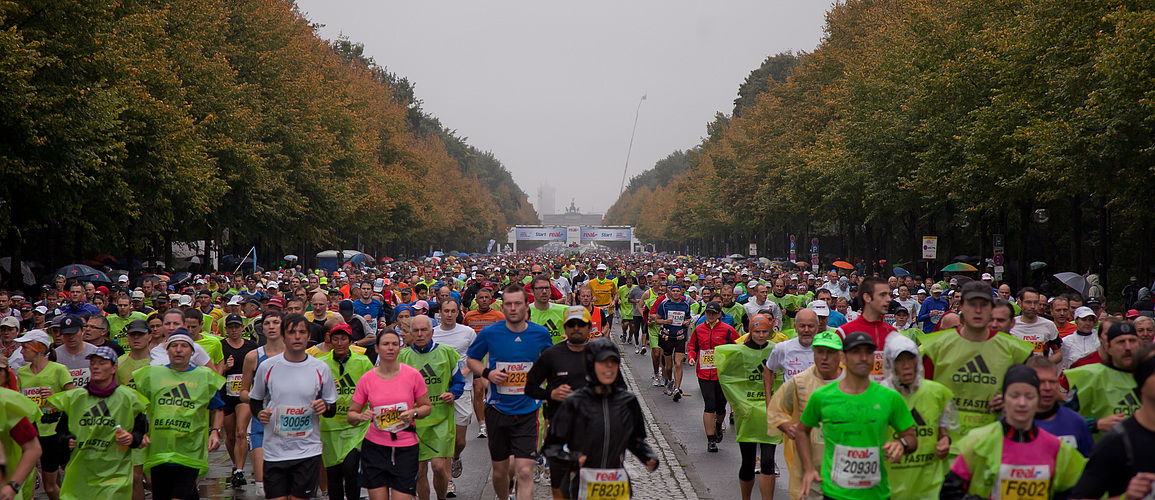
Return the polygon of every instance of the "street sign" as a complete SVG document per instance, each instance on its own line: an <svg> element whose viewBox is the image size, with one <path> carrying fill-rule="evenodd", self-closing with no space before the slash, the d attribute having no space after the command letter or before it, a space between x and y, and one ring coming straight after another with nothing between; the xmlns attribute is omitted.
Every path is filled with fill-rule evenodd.
<svg viewBox="0 0 1155 500"><path fill-rule="evenodd" d="M1004 235L1000 234L993 234L993 254L1001 254L1005 253L1005 242Z"/></svg>
<svg viewBox="0 0 1155 500"><path fill-rule="evenodd" d="M817 254L819 250L819 241L817 237L811 239L811 245L810 252L813 254Z"/></svg>
<svg viewBox="0 0 1155 500"><path fill-rule="evenodd" d="M757 254L757 244L755 243L750 243L749 246L749 255L752 256L756 256Z"/></svg>
<svg viewBox="0 0 1155 500"><path fill-rule="evenodd" d="M994 266L999 267L1004 266L1005 260L1003 254L999 253L995 254L992 260Z"/></svg>
<svg viewBox="0 0 1155 500"><path fill-rule="evenodd" d="M937 259L937 236L924 236L922 240L922 259Z"/></svg>
<svg viewBox="0 0 1155 500"><path fill-rule="evenodd" d="M789 235L789 260L792 262L796 261L796 250L795 235Z"/></svg>
<svg viewBox="0 0 1155 500"><path fill-rule="evenodd" d="M811 264L815 266L819 265L819 261L818 254L816 253L812 253L811 256Z"/></svg>

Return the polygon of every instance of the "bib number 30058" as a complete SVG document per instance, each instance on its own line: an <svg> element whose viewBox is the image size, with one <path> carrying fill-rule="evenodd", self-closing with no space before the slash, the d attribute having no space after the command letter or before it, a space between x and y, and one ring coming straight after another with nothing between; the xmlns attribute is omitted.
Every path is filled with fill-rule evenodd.
<svg viewBox="0 0 1155 500"><path fill-rule="evenodd" d="M881 483L881 455L879 447L851 447L835 444L833 469L830 476L837 486L848 489L869 489Z"/></svg>
<svg viewBox="0 0 1155 500"><path fill-rule="evenodd" d="M579 500L628 500L630 496L630 484L625 469L582 468L580 471Z"/></svg>

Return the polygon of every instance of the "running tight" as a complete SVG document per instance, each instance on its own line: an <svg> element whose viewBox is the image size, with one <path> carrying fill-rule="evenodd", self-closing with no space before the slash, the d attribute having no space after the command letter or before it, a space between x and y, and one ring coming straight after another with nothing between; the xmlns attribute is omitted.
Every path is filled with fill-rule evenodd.
<svg viewBox="0 0 1155 500"><path fill-rule="evenodd" d="M738 475L740 480L745 482L752 481L755 477L755 472L754 467L756 456L760 453L761 457L760 466L760 473L764 475L774 475L774 470L776 445L768 443L738 442L741 455L741 463Z"/></svg>
<svg viewBox="0 0 1155 500"><path fill-rule="evenodd" d="M359 450L353 449L346 457L344 461L336 465L326 468L328 484L328 498L335 500L360 500L359 468L361 461Z"/></svg>

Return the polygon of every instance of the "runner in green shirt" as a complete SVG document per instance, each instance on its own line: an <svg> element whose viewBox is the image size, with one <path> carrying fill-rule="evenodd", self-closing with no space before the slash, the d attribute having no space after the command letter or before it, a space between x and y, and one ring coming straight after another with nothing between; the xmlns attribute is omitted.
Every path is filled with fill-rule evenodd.
<svg viewBox="0 0 1155 500"><path fill-rule="evenodd" d="M529 308L531 322L546 327L549 331L555 345L565 340L564 329L564 318L567 306L550 302L552 284L548 278L540 276L533 283L531 289L534 297L534 301Z"/></svg>
<svg viewBox="0 0 1155 500"><path fill-rule="evenodd" d="M108 315L109 331L110 338L115 341L123 348L128 348L128 342L125 336L127 324L135 320L146 320L147 316L143 313L132 309L130 298L127 296L121 296L116 300L117 314Z"/></svg>
<svg viewBox="0 0 1155 500"><path fill-rule="evenodd" d="M459 365L460 355L449 345L432 342L433 327L429 316L420 315L413 318L411 325L414 342L399 352L398 361L416 369L423 375L432 408L429 415L417 421L416 430L420 445L418 452L419 468L417 486L418 496L428 498L429 485L428 478L428 469L431 463L433 471L433 486L437 498L446 498L450 472L450 459L453 455L455 446L454 400L463 393L464 383Z"/></svg>
<svg viewBox="0 0 1155 500"><path fill-rule="evenodd" d="M37 422L41 450L41 471L45 493L52 499L59 498L59 487L57 483L60 469L64 466L68 459L67 443L61 443L57 435L57 425L62 414L47 401L49 396L75 387L73 380L67 368L59 363L48 361L47 356L51 343L50 337L43 330L34 330L15 340L21 344L23 357L29 364L21 367L17 372L20 392L39 406L43 414Z"/></svg>
<svg viewBox="0 0 1155 500"><path fill-rule="evenodd" d="M130 351L119 357L116 375L118 383L123 386L134 389L136 385L132 375L134 371L150 364L149 345L149 337L150 329L148 323L143 320L134 320L126 326L125 331L127 346ZM143 482L145 478L143 467L146 454L146 450L142 447L132 449L132 460L134 476L133 487L133 499L144 499Z"/></svg>
<svg viewBox="0 0 1155 500"><path fill-rule="evenodd" d="M884 500L891 496L886 470L882 463L883 456L895 463L916 450L918 444L912 415L899 393L870 380L869 376L873 368L876 345L869 335L863 332L851 332L844 337L843 345L846 361L846 376L836 384L828 384L815 391L807 404L796 432L796 445L803 467L801 497L806 498L815 479L819 481L826 497L839 500ZM825 443L821 477L814 467L810 451L811 431L820 425ZM887 441L889 427L898 430L898 440Z"/></svg>
<svg viewBox="0 0 1155 500"><path fill-rule="evenodd" d="M184 311L185 317L185 327L188 329L193 340L203 348L208 355L211 361L211 365L205 366L219 374L224 372L224 368L222 361L224 360L223 351L220 338L215 336L205 335L202 329L204 316L197 308L190 308Z"/></svg>
<svg viewBox="0 0 1155 500"><path fill-rule="evenodd" d="M322 457L328 480L328 491L330 498L351 500L360 498L358 476L361 457L360 452L361 444L369 425L368 421L355 426L348 423L346 417L357 382L361 376L373 369L373 363L363 354L351 352L351 327L342 323L333 327L329 334L329 342L333 349L317 358L329 366L336 384L338 395L335 415L330 418L322 418L320 423L323 448Z"/></svg>

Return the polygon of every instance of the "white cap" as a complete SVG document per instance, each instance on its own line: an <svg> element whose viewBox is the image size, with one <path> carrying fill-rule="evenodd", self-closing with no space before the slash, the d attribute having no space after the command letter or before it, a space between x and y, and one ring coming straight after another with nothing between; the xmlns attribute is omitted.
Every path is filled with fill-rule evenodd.
<svg viewBox="0 0 1155 500"><path fill-rule="evenodd" d="M239 294L233 296L226 305L237 306L241 305L244 301L244 297Z"/></svg>
<svg viewBox="0 0 1155 500"><path fill-rule="evenodd" d="M127 283L129 280L127 275L122 275L117 278L118 283Z"/></svg>
<svg viewBox="0 0 1155 500"><path fill-rule="evenodd" d="M983 273L981 276L980 280L985 281L989 280L993 280L993 276L989 273Z"/></svg>
<svg viewBox="0 0 1155 500"><path fill-rule="evenodd" d="M382 278L378 278L374 281L373 288L373 292L382 292L385 285L385 280Z"/></svg>
<svg viewBox="0 0 1155 500"><path fill-rule="evenodd" d="M183 306L191 306L193 302L192 296L186 295L180 295L178 301L178 305Z"/></svg>
<svg viewBox="0 0 1155 500"><path fill-rule="evenodd" d="M750 289L754 289L760 283L756 280L750 280L747 284L747 288Z"/></svg>
<svg viewBox="0 0 1155 500"><path fill-rule="evenodd" d="M41 315L47 314L48 310L45 305L39 305L32 310L36 313L43 314Z"/></svg>
<svg viewBox="0 0 1155 500"><path fill-rule="evenodd" d="M1094 311L1090 308L1086 306L1081 306L1075 309L1074 316L1076 319L1086 317L1096 317Z"/></svg>
<svg viewBox="0 0 1155 500"><path fill-rule="evenodd" d="M820 317L828 317L830 314L830 310L825 300L815 300L810 303L808 307L815 312L816 315Z"/></svg>
<svg viewBox="0 0 1155 500"><path fill-rule="evenodd" d="M144 300L145 296L142 290L137 290L132 292L131 297L132 300Z"/></svg>
<svg viewBox="0 0 1155 500"><path fill-rule="evenodd" d="M26 333L22 336L15 339L16 342L21 343L34 342L39 342L47 347L51 347L52 341L48 333L40 329L36 329Z"/></svg>
<svg viewBox="0 0 1155 500"><path fill-rule="evenodd" d="M603 263L600 264L599 263L596 269L597 270L599 271L604 270L608 270L608 267Z"/></svg>

